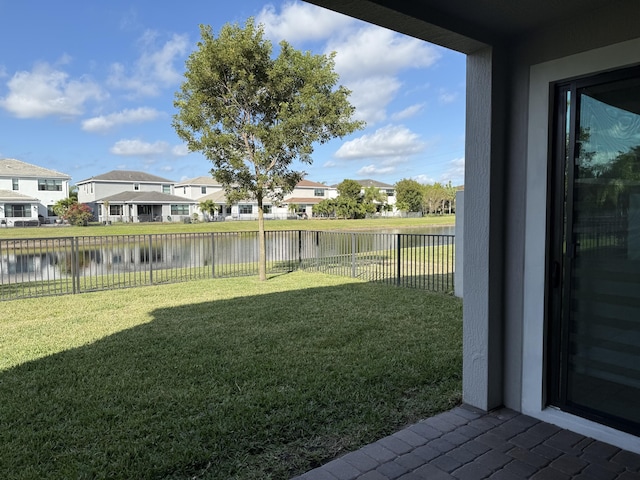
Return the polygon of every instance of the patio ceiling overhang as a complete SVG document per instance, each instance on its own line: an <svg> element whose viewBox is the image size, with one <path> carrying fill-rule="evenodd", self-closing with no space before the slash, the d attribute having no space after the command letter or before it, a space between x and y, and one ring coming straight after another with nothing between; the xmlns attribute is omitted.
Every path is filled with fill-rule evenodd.
<svg viewBox="0 0 640 480"><path fill-rule="evenodd" d="M308 2L445 47L467 54L475 52L489 45L495 45L525 36L532 32L569 21L578 13L610 5L612 0L520 0L516 2L511 0L311 0L305 0Z"/></svg>

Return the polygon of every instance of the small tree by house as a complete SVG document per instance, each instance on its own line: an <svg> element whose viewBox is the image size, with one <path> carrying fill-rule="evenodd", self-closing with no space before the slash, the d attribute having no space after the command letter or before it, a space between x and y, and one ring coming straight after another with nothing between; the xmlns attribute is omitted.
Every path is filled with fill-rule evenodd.
<svg viewBox="0 0 640 480"><path fill-rule="evenodd" d="M64 219L66 215L68 210L75 204L77 204L77 200L71 197L58 200L52 207L53 212L59 217Z"/></svg>
<svg viewBox="0 0 640 480"><path fill-rule="evenodd" d="M259 278L266 281L266 252L263 202L267 198L277 202L282 200L304 176L304 171L294 168L294 163L311 164L314 143L322 144L336 137L342 137L362 127L364 123L353 120L354 108L348 101L350 91L338 84L338 76L334 69L334 54L320 55L297 51L284 41L280 43L280 52L274 59L271 43L264 39L263 27L255 25L251 17L243 27L229 24L223 26L216 39L210 26L200 26L201 40L186 62L185 80L176 96L174 104L178 110L172 122L177 133L187 144L190 151L199 151L213 163L212 175L224 187L227 198L230 202L251 198L257 202L259 239Z"/></svg>
<svg viewBox="0 0 640 480"><path fill-rule="evenodd" d="M199 202L199 207L201 211L205 214L208 220L210 220L214 217L216 213L218 208L216 203L209 199Z"/></svg>
<svg viewBox="0 0 640 480"><path fill-rule="evenodd" d="M77 226L86 226L93 218L93 213L90 207L83 203L75 203L70 206L62 217L63 219L68 221L71 224Z"/></svg>
<svg viewBox="0 0 640 480"><path fill-rule="evenodd" d="M378 211L384 211L388 197L378 188L373 186L369 186L371 187L366 187L362 193L362 200L363 210L368 214L376 213Z"/></svg>
<svg viewBox="0 0 640 480"><path fill-rule="evenodd" d="M353 219L365 217L365 212L362 201L363 201L362 188L361 184L354 180L350 179L345 179L336 186L338 195L335 201L336 213L338 217Z"/></svg>

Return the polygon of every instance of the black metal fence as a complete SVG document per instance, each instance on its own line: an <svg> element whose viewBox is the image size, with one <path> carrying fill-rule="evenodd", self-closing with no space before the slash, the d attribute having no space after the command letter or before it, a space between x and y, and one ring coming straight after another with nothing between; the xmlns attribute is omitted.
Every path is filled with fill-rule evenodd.
<svg viewBox="0 0 640 480"><path fill-rule="evenodd" d="M0 240L0 300L76 293L201 279L256 275L258 271L258 232L213 232L201 233L102 236L91 236ZM438 235L330 232L292 230L266 232L268 273L288 272L301 269L358 278L365 280L443 292L453 292L454 258L454 235Z"/></svg>

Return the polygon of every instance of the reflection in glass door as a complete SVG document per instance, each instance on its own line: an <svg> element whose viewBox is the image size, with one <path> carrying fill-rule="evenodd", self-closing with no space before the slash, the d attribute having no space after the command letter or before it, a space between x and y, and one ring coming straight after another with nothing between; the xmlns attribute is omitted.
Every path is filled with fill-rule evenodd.
<svg viewBox="0 0 640 480"><path fill-rule="evenodd" d="M573 413L638 434L640 430L640 70L630 69L625 71L567 83L556 88L557 112L555 175L555 191L552 198L553 216L550 274L549 402Z"/></svg>

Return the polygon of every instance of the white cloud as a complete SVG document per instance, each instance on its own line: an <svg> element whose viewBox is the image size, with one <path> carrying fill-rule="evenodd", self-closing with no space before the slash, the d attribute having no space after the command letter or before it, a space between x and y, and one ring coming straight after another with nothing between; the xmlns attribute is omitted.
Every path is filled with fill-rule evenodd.
<svg viewBox="0 0 640 480"><path fill-rule="evenodd" d="M112 87L131 91L137 96L154 96L159 94L161 89L178 84L182 79L182 75L175 67L176 61L181 65L188 51L189 45L187 36L174 34L160 49L156 44L157 33L148 30L140 40L142 52L132 69L131 73L127 72L126 67L120 63L114 63L111 67L111 73L108 79L108 84Z"/></svg>
<svg viewBox="0 0 640 480"><path fill-rule="evenodd" d="M444 105L447 104L453 103L458 97L458 93L456 92L452 92L445 89L440 89L440 90L438 98L439 102Z"/></svg>
<svg viewBox="0 0 640 480"><path fill-rule="evenodd" d="M174 170L173 166L165 165L159 168L160 170L166 172L170 172Z"/></svg>
<svg viewBox="0 0 640 480"><path fill-rule="evenodd" d="M131 139L129 140L121 140L117 142L111 147L110 152L116 155L127 156L147 156L160 155L166 153L170 148L169 144L163 141L159 141L154 143L150 143L135 139Z"/></svg>
<svg viewBox="0 0 640 480"><path fill-rule="evenodd" d="M372 134L366 134L358 138L344 143L335 154L336 158L357 159L374 157L405 158L423 151L426 147L426 143L421 140L419 135L415 133L403 126L388 125L377 130Z"/></svg>
<svg viewBox="0 0 640 480"><path fill-rule="evenodd" d="M418 174L420 175L413 176L412 179L422 184L431 184L435 183L435 180L431 177L425 174Z"/></svg>
<svg viewBox="0 0 640 480"><path fill-rule="evenodd" d="M356 118L364 120L370 125L383 121L386 117L386 109L396 96L402 84L397 76L401 71L412 68L426 68L432 66L441 56L437 48L422 41L401 35L395 32L375 26L365 26L341 38L333 39L326 45L325 52L336 51L335 67L340 76L340 82L352 90L351 101L356 108Z"/></svg>
<svg viewBox="0 0 640 480"><path fill-rule="evenodd" d="M156 119L161 113L153 108L143 107L135 109L125 109L123 111L91 118L82 122L82 129L86 131L104 133L118 126L126 124L147 122Z"/></svg>
<svg viewBox="0 0 640 480"><path fill-rule="evenodd" d="M395 171L395 167L390 166L384 167L378 167L372 164L361 168L357 172L358 176L363 176L380 175L392 173Z"/></svg>
<svg viewBox="0 0 640 480"><path fill-rule="evenodd" d="M290 43L309 40L321 40L326 39L342 31L347 27L356 22L352 18L311 4L294 1L283 4L279 14L273 5L266 5L256 17L256 23L264 25L266 35L277 43L284 39Z"/></svg>
<svg viewBox="0 0 640 480"><path fill-rule="evenodd" d="M125 139L117 141L110 149L110 152L115 155L124 156L148 157L146 161L153 162L150 157L156 157L160 156L167 157L181 157L187 155L189 152L185 144L172 146L166 141L147 142L137 139Z"/></svg>
<svg viewBox="0 0 640 480"><path fill-rule="evenodd" d="M397 112L392 115L392 119L395 121L402 120L413 117L420 113L425 107L425 103L415 104L410 106L399 112Z"/></svg>
<svg viewBox="0 0 640 480"><path fill-rule="evenodd" d="M336 70L345 82L351 79L366 78L379 75L387 76L394 75L405 69L412 68L425 68L431 66L441 57L437 48L423 41L410 37L404 36L390 30L374 26L366 26L343 38L334 39L327 44L325 52L336 51Z"/></svg>
<svg viewBox="0 0 640 480"><path fill-rule="evenodd" d="M400 81L394 77L373 77L353 82L348 86L352 91L350 98L350 102L356 108L354 118L360 120L364 120L369 126L386 120L386 107L393 99L398 91L402 87Z"/></svg>
<svg viewBox="0 0 640 480"><path fill-rule="evenodd" d="M180 144L182 145L177 145L172 148L172 154L175 156L185 156L189 154L190 152L187 145L185 144Z"/></svg>
<svg viewBox="0 0 640 480"><path fill-rule="evenodd" d="M441 176L440 180L445 183L451 181L453 185L460 185L464 184L464 180L465 158L460 158L454 159L449 162L449 166Z"/></svg>
<svg viewBox="0 0 640 480"><path fill-rule="evenodd" d="M322 166L327 168L336 167L337 165L337 163L333 161L329 160L330 161L326 161Z"/></svg>
<svg viewBox="0 0 640 480"><path fill-rule="evenodd" d="M65 116L76 116L83 113L85 103L91 100L101 100L107 96L98 85L89 78L70 79L68 74L64 71L55 69L47 63L37 63L31 71L21 71L16 73L7 83L9 90L8 96L0 99L0 105L19 118L40 118L52 115Z"/></svg>
<svg viewBox="0 0 640 480"><path fill-rule="evenodd" d="M3 78L8 76L8 73L5 66L4 65L0 65L0 78Z"/></svg>

